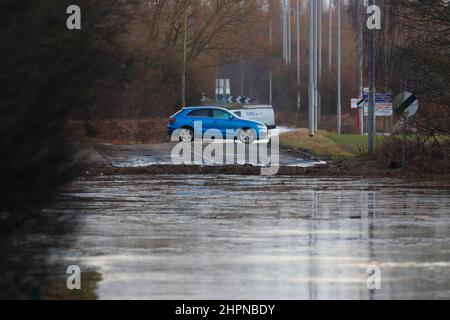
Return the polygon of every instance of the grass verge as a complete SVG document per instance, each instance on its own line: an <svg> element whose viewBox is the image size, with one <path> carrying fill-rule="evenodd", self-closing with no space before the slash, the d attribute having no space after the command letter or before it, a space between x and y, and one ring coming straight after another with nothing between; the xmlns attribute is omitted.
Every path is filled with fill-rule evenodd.
<svg viewBox="0 0 450 320"><path fill-rule="evenodd" d="M368 141L367 136L353 135L336 135L338 134L319 130L314 137L310 137L306 129L301 130L281 135L280 140L281 147L290 149L299 150L309 153L322 159L331 160L335 161L349 159L366 154ZM377 137L377 143L384 138L382 137Z"/></svg>

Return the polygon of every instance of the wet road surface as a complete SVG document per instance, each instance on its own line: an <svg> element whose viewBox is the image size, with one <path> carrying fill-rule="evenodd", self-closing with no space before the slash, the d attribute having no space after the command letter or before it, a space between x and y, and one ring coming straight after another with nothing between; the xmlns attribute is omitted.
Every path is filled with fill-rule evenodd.
<svg viewBox="0 0 450 320"><path fill-rule="evenodd" d="M205 151L206 145L198 153L191 144L186 144L187 148L191 151L187 161L182 161L182 155L179 159L171 157L172 151L176 144L168 143L160 144L132 145L112 145L100 144L95 146L96 151L112 165L118 167L140 167L158 165L173 165L177 164L192 165L204 165L215 166L229 164L238 164L242 165L249 164L253 166L267 166L271 164L270 160L276 156L278 165L286 167L310 167L323 166L327 164L325 161L306 159L290 155L281 151L272 152L268 152L269 158L263 160L249 157L249 152L244 150L238 151L232 143L228 144L231 150L226 152L227 145L217 144L220 148L224 150L221 157L217 158L208 155ZM199 157L202 161L194 162ZM233 161L226 161L231 157ZM259 151L254 152L258 155ZM257 148L259 146L252 146Z"/></svg>
<svg viewBox="0 0 450 320"><path fill-rule="evenodd" d="M249 164L253 166L269 166L276 158L276 165L287 167L308 167L323 166L328 163L318 160L307 159L292 155L275 148L268 147L267 150L260 150L267 144L252 144L253 151L249 151L249 147L241 144L236 145L232 142L217 142L214 144L206 143L197 150L193 144L185 143L185 150L189 150L189 160L182 162L171 156L177 143L168 143L137 145L123 145L99 144L95 146L95 150L112 165L118 167L140 167L158 165L165 165L182 164L189 165L193 164L214 166L228 164L238 164L242 165ZM295 131L295 129L285 127L281 127L277 132L278 134ZM217 147L214 152L207 152L208 145ZM219 149L222 155L217 157L215 156ZM200 161L194 162L195 159L200 159ZM264 158L265 154L269 158Z"/></svg>
<svg viewBox="0 0 450 320"><path fill-rule="evenodd" d="M450 207L449 186L435 186L425 183L415 184L398 180L369 180L287 177L195 176L117 176L84 178L76 181L62 192L56 205L46 211L50 215L69 218L78 225L74 233L64 236L66 245L52 249L52 259L96 270L104 278L99 282L98 293L100 299L132 298L161 299L319 299L450 298ZM377 265L381 271L381 290L368 290L367 285L367 267Z"/></svg>

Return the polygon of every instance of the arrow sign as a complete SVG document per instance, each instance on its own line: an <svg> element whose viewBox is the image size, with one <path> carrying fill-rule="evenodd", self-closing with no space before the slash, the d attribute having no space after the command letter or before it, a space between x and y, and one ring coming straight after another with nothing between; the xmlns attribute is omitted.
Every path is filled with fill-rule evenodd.
<svg viewBox="0 0 450 320"><path fill-rule="evenodd" d="M417 98L416 96L409 92L403 92L398 95L397 95L395 99L394 104L396 106L394 109L396 113L403 116L407 118L409 118L413 116L417 113L419 107L419 103Z"/></svg>
<svg viewBox="0 0 450 320"><path fill-rule="evenodd" d="M255 99L239 96L231 96L227 99L229 103L247 104L249 104Z"/></svg>

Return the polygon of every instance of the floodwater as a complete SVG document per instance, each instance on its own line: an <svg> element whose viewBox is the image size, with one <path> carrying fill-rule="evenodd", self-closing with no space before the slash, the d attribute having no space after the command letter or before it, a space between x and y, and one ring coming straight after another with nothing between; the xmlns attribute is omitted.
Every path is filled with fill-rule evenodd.
<svg viewBox="0 0 450 320"><path fill-rule="evenodd" d="M265 143L257 144L253 144L251 147L240 144L239 148L234 142L219 140L215 142L206 142L197 148L197 147L190 143L168 143L133 145L125 145L99 144L95 146L96 151L109 163L116 167L140 167L160 165L172 165L176 164L193 165L218 166L229 165L249 165L261 167L273 166L294 167L302 167L306 168L311 167L323 166L327 164L325 161L309 159L305 159L296 155L292 155L279 149L277 146L269 147ZM272 137L277 136L282 133L286 133L296 131L296 129L285 127L280 127L271 133Z"/></svg>
<svg viewBox="0 0 450 320"><path fill-rule="evenodd" d="M195 165L212 166L235 165L249 165L259 167L266 167L272 165L278 165L284 167L300 167L307 168L312 167L325 166L328 162L317 160L307 159L291 155L285 152L278 150L265 149L261 151L262 146L253 145L254 150L250 153L249 148L241 145L242 149L238 150L234 143L211 143L210 147L214 146L214 152L220 152L220 156L208 154L207 144L200 146L198 151L194 146L189 143L179 143L180 154L175 154L173 158L171 153L177 144L170 143L137 145L116 145L100 144L95 146L95 148L107 162L116 167L140 167L162 165ZM199 157L198 163L194 160Z"/></svg>
<svg viewBox="0 0 450 320"><path fill-rule="evenodd" d="M59 263L76 264L101 274L97 292L99 299L387 299L401 299L450 298L450 185L435 186L431 183L415 183L388 179L372 180L288 177L196 176L112 176L86 178L75 181L61 193L57 204L45 212L50 215L65 216L78 225L74 232L65 236L64 246L52 248L51 258ZM380 268L381 289L369 290L367 284L369 266Z"/></svg>

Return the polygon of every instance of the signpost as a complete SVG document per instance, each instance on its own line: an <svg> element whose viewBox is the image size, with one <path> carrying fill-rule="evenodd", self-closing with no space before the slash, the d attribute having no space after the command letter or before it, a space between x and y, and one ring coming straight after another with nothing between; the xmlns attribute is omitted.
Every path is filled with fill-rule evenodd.
<svg viewBox="0 0 450 320"><path fill-rule="evenodd" d="M216 79L216 100L219 105L220 101L224 106L226 103L226 101L231 94L231 92L230 79Z"/></svg>
<svg viewBox="0 0 450 320"><path fill-rule="evenodd" d="M364 112L365 100L360 98L356 101L357 111L358 116L357 123L358 132L362 135L364 135L364 126L363 122L364 118Z"/></svg>
<svg viewBox="0 0 450 320"><path fill-rule="evenodd" d="M221 104L224 106L231 103L245 104L249 104L253 102L254 100L255 99L241 96L231 96L231 90L230 79L216 79L216 102L218 105Z"/></svg>
<svg viewBox="0 0 450 320"><path fill-rule="evenodd" d="M417 113L419 106L419 102L416 96L409 92L402 92L395 97L394 101L395 109L395 113L403 117L403 135L402 158L402 167L405 168L406 166L406 155L407 139L407 135L408 119L412 117Z"/></svg>

